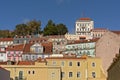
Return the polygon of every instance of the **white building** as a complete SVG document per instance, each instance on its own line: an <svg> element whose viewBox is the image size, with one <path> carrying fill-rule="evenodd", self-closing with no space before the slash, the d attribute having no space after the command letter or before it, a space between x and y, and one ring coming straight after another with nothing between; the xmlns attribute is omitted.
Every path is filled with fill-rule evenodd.
<svg viewBox="0 0 120 80"><path fill-rule="evenodd" d="M88 18L81 18L77 20L75 24L75 33L76 35L80 35L83 39L84 36L86 40L86 38L91 38L92 37L91 34L91 30L94 29L94 21L92 19Z"/></svg>

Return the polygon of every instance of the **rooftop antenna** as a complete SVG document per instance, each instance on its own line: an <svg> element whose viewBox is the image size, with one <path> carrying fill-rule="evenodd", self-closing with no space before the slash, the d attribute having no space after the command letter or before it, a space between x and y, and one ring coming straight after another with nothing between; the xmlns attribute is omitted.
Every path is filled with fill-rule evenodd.
<svg viewBox="0 0 120 80"><path fill-rule="evenodd" d="M81 14L81 17L85 17L85 13L83 11Z"/></svg>

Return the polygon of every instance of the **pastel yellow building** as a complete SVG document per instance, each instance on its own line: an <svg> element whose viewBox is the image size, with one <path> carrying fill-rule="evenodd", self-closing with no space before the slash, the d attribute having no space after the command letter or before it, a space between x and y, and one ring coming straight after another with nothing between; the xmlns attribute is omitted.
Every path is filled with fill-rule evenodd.
<svg viewBox="0 0 120 80"><path fill-rule="evenodd" d="M102 69L101 63L101 59L100 58L96 58L83 56L79 58L78 58L74 56L69 55L69 58L68 56L58 57L51 57L44 59L40 59L35 62L31 63L33 62L20 62L13 65L0 65L1 66L10 71L10 77L14 79L13 80L106 80L106 78ZM16 76L16 79L15 78Z"/></svg>
<svg viewBox="0 0 120 80"><path fill-rule="evenodd" d="M106 80L106 77L105 77L103 69L102 70L101 59L99 58L88 57L84 56L86 57L75 58L77 57L61 57L57 58L59 57L54 57L48 58L46 59L48 67L49 66L60 66L61 68L61 80Z"/></svg>
<svg viewBox="0 0 120 80"><path fill-rule="evenodd" d="M10 71L10 76L12 79L13 80L60 80L60 67L58 66L48 66L47 67L46 62L35 62L35 64L31 62L22 62L18 63L20 65L0 65L1 66Z"/></svg>

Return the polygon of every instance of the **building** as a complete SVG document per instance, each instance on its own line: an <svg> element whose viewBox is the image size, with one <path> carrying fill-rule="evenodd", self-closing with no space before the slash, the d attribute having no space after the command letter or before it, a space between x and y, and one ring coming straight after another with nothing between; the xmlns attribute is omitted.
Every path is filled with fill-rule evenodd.
<svg viewBox="0 0 120 80"><path fill-rule="evenodd" d="M107 72L108 70L108 80L119 80L120 78L120 74L119 76L120 72L120 50L118 55L117 53L115 57L116 58L114 58L112 63L108 69Z"/></svg>
<svg viewBox="0 0 120 80"><path fill-rule="evenodd" d="M46 65L46 61L45 61L41 59L38 59L40 60L36 62L28 61L21 61L14 64L4 65L0 65L3 67L9 71L10 71L10 76L12 80L41 80L39 79L44 80L61 80L60 77L60 70L61 70L59 66L48 66ZM3 80L5 79L0 79Z"/></svg>
<svg viewBox="0 0 120 80"><path fill-rule="evenodd" d="M7 61L6 48L7 47L1 46L0 47L0 62L2 62Z"/></svg>
<svg viewBox="0 0 120 80"><path fill-rule="evenodd" d="M0 38L0 46L5 47L6 47L13 44L13 38Z"/></svg>
<svg viewBox="0 0 120 80"><path fill-rule="evenodd" d="M102 70L101 64L101 60L100 58L96 58L84 56L77 58L73 55L74 56L70 55L64 55L64 57L52 57L46 58L47 64L49 66L57 66L57 65L61 67L61 80L106 80L106 78L103 71Z"/></svg>
<svg viewBox="0 0 120 80"><path fill-rule="evenodd" d="M83 39L84 36L86 40L86 38L91 38L91 30L94 29L94 21L92 19L88 18L81 18L77 20L75 24L75 33L76 35L80 35Z"/></svg>
<svg viewBox="0 0 120 80"><path fill-rule="evenodd" d="M76 54L77 56L78 57L79 57L86 54L87 55L93 57L95 57L95 47L96 41L99 39L93 39L89 40L80 40L69 42L68 43L67 45L66 43L65 49L67 50L63 51L63 54Z"/></svg>
<svg viewBox="0 0 120 80"><path fill-rule="evenodd" d="M52 54L52 50L53 46L51 42L44 42L42 43L34 43L30 44L32 43L26 44L26 45L22 55L22 60L24 61L28 60L27 61L29 60L30 61L33 60L31 61L37 60L40 56L41 58L50 57L48 56Z"/></svg>
<svg viewBox="0 0 120 80"><path fill-rule="evenodd" d="M21 61L16 63L12 65L8 64L10 65L0 65L11 72L10 77L14 79L16 78L16 79L33 80L40 80L38 79L45 80L49 80L47 79L52 80L106 80L106 78L104 74L104 71L102 71L101 63L101 59L99 58L95 58L91 57L83 56L79 58L78 58L74 56L65 55L62 57L63 56L55 57L56 56L52 57L51 57L44 59L39 58L36 62L30 61ZM55 55L57 54L52 54Z"/></svg>
<svg viewBox="0 0 120 80"><path fill-rule="evenodd" d="M53 54L60 54L61 52L65 50L65 46L67 43L67 39L62 35L58 35L60 36L49 36L49 40L48 41L53 43Z"/></svg>
<svg viewBox="0 0 120 80"><path fill-rule="evenodd" d="M13 40L13 44L17 45L20 44L29 43L32 38L33 37L29 35L25 36L18 36L16 35Z"/></svg>
<svg viewBox="0 0 120 80"><path fill-rule="evenodd" d="M92 39L93 38L101 38L104 34L104 32L105 34L108 30L104 28L95 28L91 30Z"/></svg>
<svg viewBox="0 0 120 80"><path fill-rule="evenodd" d="M52 55L52 50L53 46L51 42L45 42L41 43L29 43L16 45L12 45L8 47L7 46L6 52L7 60L12 61L16 61L14 62L18 61L31 60L33 60L31 61L38 59L36 58L43 57L41 58L48 57L51 53Z"/></svg>
<svg viewBox="0 0 120 80"><path fill-rule="evenodd" d="M76 40L80 40L80 35L72 34L67 33L66 32L65 37L67 40L72 40L72 41Z"/></svg>
<svg viewBox="0 0 120 80"><path fill-rule="evenodd" d="M117 54L115 53L119 53L120 43L120 35L117 31L117 33L109 31L107 31L96 43L96 51L95 52L97 57L99 57L103 60L102 61L103 68L105 71L107 77L107 70L111 64L115 55Z"/></svg>
<svg viewBox="0 0 120 80"><path fill-rule="evenodd" d="M0 68L0 80L10 80L10 71L7 70L1 67Z"/></svg>

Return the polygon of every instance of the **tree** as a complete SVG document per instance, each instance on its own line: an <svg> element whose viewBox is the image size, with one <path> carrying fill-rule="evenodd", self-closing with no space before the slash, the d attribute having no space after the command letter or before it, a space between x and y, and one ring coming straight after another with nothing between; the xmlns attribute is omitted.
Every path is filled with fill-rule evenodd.
<svg viewBox="0 0 120 80"><path fill-rule="evenodd" d="M57 29L58 35L63 35L67 33L68 31L67 27L65 26L67 25L65 25L61 23L62 24L58 24L56 25Z"/></svg>
<svg viewBox="0 0 120 80"><path fill-rule="evenodd" d="M20 24L16 25L16 27L14 31L15 34L19 36L24 36L28 34L28 28L27 30L28 26L25 24Z"/></svg>
<svg viewBox="0 0 120 80"><path fill-rule="evenodd" d="M49 20L46 26L43 31L43 33L45 36L50 35L57 35L57 29L55 25L52 20Z"/></svg>
<svg viewBox="0 0 120 80"><path fill-rule="evenodd" d="M12 37L12 32L8 30L0 30L0 38L5 38Z"/></svg>
<svg viewBox="0 0 120 80"><path fill-rule="evenodd" d="M32 20L26 23L27 27L28 25L28 30L29 34L39 34L41 31L41 21Z"/></svg>

